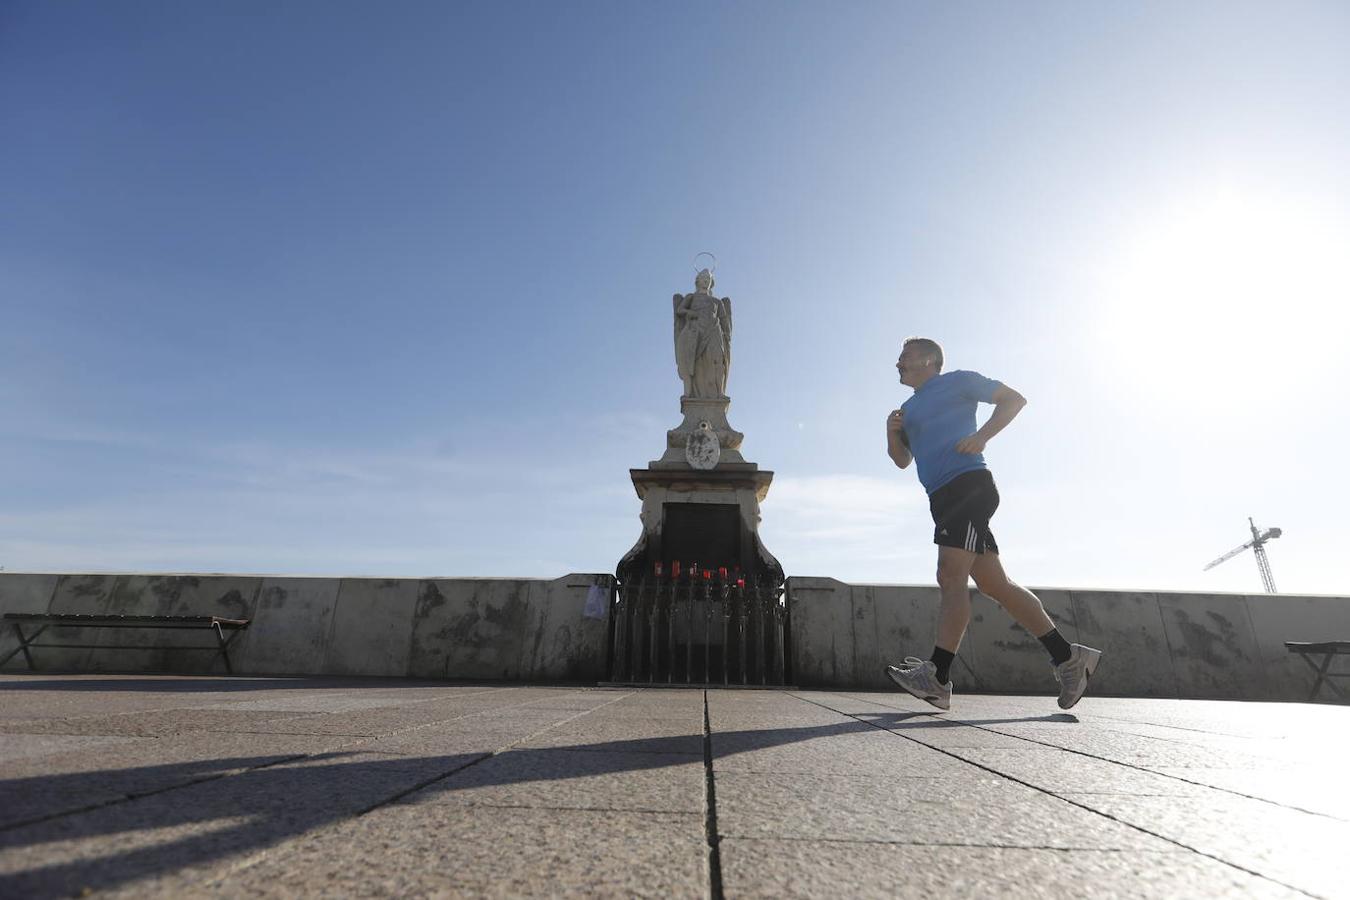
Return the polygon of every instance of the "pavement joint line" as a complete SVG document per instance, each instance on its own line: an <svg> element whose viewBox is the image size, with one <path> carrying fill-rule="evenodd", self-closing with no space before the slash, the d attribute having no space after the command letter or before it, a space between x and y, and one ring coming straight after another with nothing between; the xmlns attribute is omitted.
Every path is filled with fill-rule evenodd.
<svg viewBox="0 0 1350 900"><path fill-rule="evenodd" d="M697 817L706 820L706 813L702 813L682 810L673 810L653 808L625 808L582 806L564 806L548 804L533 804L474 801L456 801L460 806L489 809L511 809L568 812L591 812L613 814L618 813L629 814L675 816L693 818Z"/></svg>
<svg viewBox="0 0 1350 900"><path fill-rule="evenodd" d="M577 714L503 746L494 751L482 755L448 771L426 780L361 810L334 820L307 833L312 834L323 831L330 831L348 822L364 816L380 808L394 804L406 797L513 748L517 744L558 725L581 717L623 699L629 693L624 693L615 699L591 710L582 711ZM235 861L223 874L217 876L213 883L221 883L227 878L232 877L258 864L276 852L278 848L274 846L262 849L251 855ZM470 801L465 806L490 806L487 804L476 804ZM507 807L508 808L538 809L547 807L523 807ZM599 810L611 813L615 810Z"/></svg>
<svg viewBox="0 0 1350 900"><path fill-rule="evenodd" d="M279 731L246 729L222 729L210 728L143 735L99 734L88 736L113 737L127 737L152 740L170 737L199 734L253 734L264 735L330 737L345 737L377 739L397 735L420 728L430 727L486 714L481 710L431 722L419 723L389 732L367 733L290 731ZM27 734L30 732L5 730L3 723L0 723L0 734ZM514 704L497 708L498 710L516 708L524 704ZM57 734L63 736L67 732L35 732L39 735ZM78 736L87 736L88 732L72 732ZM342 713L325 713L324 715L339 715ZM293 721L293 719L283 719L279 721Z"/></svg>
<svg viewBox="0 0 1350 900"><path fill-rule="evenodd" d="M417 784L355 813L356 817L363 816L381 807L395 803L408 796L429 786L452 776L466 769L514 748L519 744L558 726L588 715L597 710L623 699L624 694L594 709L582 711L576 714L509 743L491 752Z"/></svg>
<svg viewBox="0 0 1350 900"><path fill-rule="evenodd" d="M1178 848L1174 850L1141 850L1134 848L1074 847L1020 844L1007 844L980 842L888 840L860 838L800 837L784 836L743 836L727 835L727 839L738 841L820 843L918 847L977 848L1019 850L1050 851L1069 853L1092 852L1096 853L1147 854L1170 857L1192 852L1186 848Z"/></svg>
<svg viewBox="0 0 1350 900"><path fill-rule="evenodd" d="M795 777L807 774L827 778L870 780L875 780L879 778L892 778L896 777L894 772L885 773L823 772L815 771L807 772L795 771L748 769L737 769L724 770L724 775L739 776L745 775ZM919 775L901 774L906 781L941 780L949 776L939 775Z"/></svg>
<svg viewBox="0 0 1350 900"><path fill-rule="evenodd" d="M130 802L170 791L194 786L200 784L240 775L278 765L299 761L333 752L332 748L312 753L298 754L258 765L235 769L168 785L150 790L129 793L98 803L6 824L0 824L0 833L42 823L67 816L78 815L120 804ZM401 730L379 735L316 734L302 733L296 736L348 737L355 737L370 741L399 734L416 728L457 720L453 718L433 723L426 723ZM594 711L586 710L577 715L552 724L534 733L502 747L484 757L491 756L559 725ZM223 733L199 731L173 733L166 735L148 735L143 737L153 740L181 735L211 733ZM361 742L349 742L344 744L339 744L337 749L344 750L351 747L359 746ZM241 733L295 735L291 732L234 732ZM431 780L433 782L454 773L457 769ZM377 805L356 814L363 815L382 804ZM516 708L522 704L514 704L500 708L505 709ZM613 704L615 700L601 705L597 709ZM481 758L466 764L471 765L482 760ZM399 796L403 796L419 788L415 788ZM619 699L629 695L624 693ZM117 715L133 715L133 713ZM393 755L408 755L394 753Z"/></svg>
<svg viewBox="0 0 1350 900"><path fill-rule="evenodd" d="M1017 735L1013 735L980 725L969 725L972 727L1005 737L1013 737L1043 747L1077 755L1140 772L1246 799L1269 804L1281 808L1329 819L1339 823L1347 820L1331 814L1275 801L1267 798L1246 794L1236 790L1196 781L1176 775L1159 771L1124 761L1096 755L1088 752ZM1065 793L1096 793L1083 791Z"/></svg>
<svg viewBox="0 0 1350 900"><path fill-rule="evenodd" d="M1121 735L1163 742L1169 744L1180 744L1192 747L1202 747L1205 746L1186 739L1183 735L1168 736L1153 734L1145 734L1134 731L1110 727L1110 724L1118 723L1125 725L1132 724L1127 720L1098 716L1097 718L1107 719L1107 723L1103 723L1103 730L1111 734ZM1202 729L1187 729L1174 726L1160 726L1156 727L1186 732L1192 734L1203 734L1239 740L1256 740L1241 736L1218 732L1207 731Z"/></svg>
<svg viewBox="0 0 1350 900"><path fill-rule="evenodd" d="M717 823L715 782L711 741L711 727L708 700L708 693L706 688L703 693L704 707L704 752L705 774L705 834L708 846L709 880L709 900L724 900L724 887L720 856L720 836Z"/></svg>
<svg viewBox="0 0 1350 900"><path fill-rule="evenodd" d="M422 728L426 728L479 716L486 716L499 711L519 708L533 701L528 699L522 703L509 704L484 711L480 710L429 722L416 723L399 729L374 734L323 732L239 731L239 730L199 732L183 732L184 734L193 733L243 733L332 737L343 737L366 738L373 740L399 735ZM550 728L562 723L561 721L546 726ZM325 713L321 715L342 715L342 713ZM594 709L609 705L613 700Z"/></svg>
<svg viewBox="0 0 1350 900"><path fill-rule="evenodd" d="M1268 738L1256 737L1228 732L1197 728L1189 728L1185 726L1154 723L1147 723L1154 727L1171 729L1231 738L1237 738L1247 740L1268 740ZM1131 720L1099 713L1098 717L1114 722L1129 724L1139 724ZM1286 739L1281 736L1281 740Z"/></svg>
<svg viewBox="0 0 1350 900"><path fill-rule="evenodd" d="M1087 752L1025 738L1021 738L1036 745L1077 755L1144 773L1244 799L1265 803L1280 808L1329 819L1334 822L1341 823L1350 821L1332 814L1276 801L1268 798L1243 793L1233 789L1185 778L1181 776L1110 758L1097 756ZM1126 796L1169 796L1171 795L1145 794L1099 791L1064 791L1068 794L1106 794ZM1019 737L990 729L983 729L1002 736Z"/></svg>
<svg viewBox="0 0 1350 900"><path fill-rule="evenodd" d="M414 700L400 703L397 708L411 707L429 703L475 696L492 693L494 689L486 688L465 693L445 695ZM241 704L249 702L246 698L238 701L222 701L227 703L234 702ZM335 714L327 711L321 711L317 714ZM305 712L300 715L314 715L314 712ZM514 687L507 690L521 690L522 688ZM295 689L302 692L308 689ZM203 707L187 707L191 708L205 708ZM305 696L304 692L299 696Z"/></svg>
<svg viewBox="0 0 1350 900"><path fill-rule="evenodd" d="M1189 779L1109 757L1099 756L1088 752L1006 732L994 728L953 719L938 718L938 714L921 711L920 714L932 717L938 720L973 728L993 734L1027 742L1034 745L1077 755L1125 768L1246 799L1265 803L1282 809L1286 809L1326 818L1338 823L1350 821L1332 814L1276 801L1231 789ZM879 705L907 712L902 708L877 701ZM1064 793L1115 793L1119 792L1067 791ZM914 738L910 739L935 749L942 749ZM1169 743L1183 743L1164 738L1156 738ZM1129 720L1114 718L1113 721L1129 722ZM951 748L977 750L983 748ZM1134 796L1168 796L1164 795L1140 795Z"/></svg>
<svg viewBox="0 0 1350 900"><path fill-rule="evenodd" d="M602 748L571 746L533 746L517 748L523 750L536 751L616 754L643 754L700 757L704 756L704 751L652 750L644 750L628 749L618 750Z"/></svg>
<svg viewBox="0 0 1350 900"><path fill-rule="evenodd" d="M46 822L67 816L77 815L152 796L173 790L210 782L307 758L310 754L298 754L254 766L238 768L154 789L127 793L102 802L75 809L61 811L13 823L0 825L0 833Z"/></svg>
<svg viewBox="0 0 1350 900"><path fill-rule="evenodd" d="M381 807L395 803L406 797L431 785L471 767L485 760L493 757L505 747L495 751L482 754L460 765L418 783L370 806L359 810L355 813L355 817L363 816Z"/></svg>
<svg viewBox="0 0 1350 900"><path fill-rule="evenodd" d="M213 709L197 705L138 710L122 713L61 717L62 721L78 722L88 720L135 716L150 714L205 710ZM113 733L106 736L150 737L154 738L199 733L310 734L310 732L283 732L204 728L182 731L173 731L160 734L136 735L124 735ZM492 693L492 688L470 693L414 701L393 708L404 708L437 701ZM290 716L279 716L274 720L278 723L290 722L310 717L345 714L340 712L317 712L309 711ZM0 721L0 733L28 733L21 730L16 732L6 730L11 721L24 723L34 721L49 721L51 718ZM37 732L41 734L68 734L83 735L89 732ZM447 721L478 713L467 713L462 716L440 721ZM506 690L521 690L524 688L509 688ZM224 710L236 713L241 710ZM331 733L312 732L319 735ZM235 701L243 704L248 700Z"/></svg>
<svg viewBox="0 0 1350 900"><path fill-rule="evenodd" d="M132 711L120 713L107 713L65 717L59 717L64 721L76 722L93 719L134 716L147 714L168 713L187 711L207 710L218 707L195 705L185 705ZM449 698L430 698L426 700L415 700L402 706L413 706L441 699L452 699L456 697L474 696L493 692L491 688L466 694L453 695ZM317 715L313 712L306 712L291 716L278 717L278 721L289 721L307 716ZM218 702L226 704L250 702L246 699L224 700ZM241 710L228 709L224 711L237 712ZM332 714L319 712L318 715ZM522 688L510 688L518 690Z"/></svg>
<svg viewBox="0 0 1350 900"><path fill-rule="evenodd" d="M357 733L329 732L264 731L258 730L222 730L208 729L203 731L193 732L179 732L162 736L166 737L173 737L194 734L246 734L303 737L332 737L375 738L383 736Z"/></svg>
<svg viewBox="0 0 1350 900"><path fill-rule="evenodd" d="M917 739L861 718L853 714L833 711L915 743L935 750L997 776L1022 785L1050 797L1127 827L1175 845L1209 859L1307 896L1318 897L1320 896L1262 873L1187 845L1179 840L1154 832L1058 794L1052 792L977 762L963 758L942 748L922 742ZM798 698L826 709L831 708L798 695ZM935 717L934 713L923 713ZM1096 759L1088 754L1080 754ZM978 728L982 726L967 726Z"/></svg>

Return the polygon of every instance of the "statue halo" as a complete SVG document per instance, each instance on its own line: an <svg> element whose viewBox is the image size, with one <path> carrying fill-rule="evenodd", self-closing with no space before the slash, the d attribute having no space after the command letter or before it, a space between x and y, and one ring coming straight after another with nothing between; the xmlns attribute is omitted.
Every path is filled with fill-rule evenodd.
<svg viewBox="0 0 1350 900"><path fill-rule="evenodd" d="M701 251L694 256L693 261L695 274L706 268L711 274L715 274L717 263L717 259L715 255L707 251ZM705 259L710 260L710 264L700 264L700 260Z"/></svg>

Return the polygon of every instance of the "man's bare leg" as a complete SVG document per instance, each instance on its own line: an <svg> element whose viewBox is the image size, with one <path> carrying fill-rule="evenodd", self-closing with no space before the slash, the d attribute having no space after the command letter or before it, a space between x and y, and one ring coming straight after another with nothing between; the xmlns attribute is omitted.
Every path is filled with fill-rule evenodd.
<svg viewBox="0 0 1350 900"><path fill-rule="evenodd" d="M1058 705L1067 710L1076 704L1086 690L1088 679L1095 670L1102 654L1100 650L1079 644L1071 644L1060 634L1035 594L1007 578L997 554L985 553L972 564L972 574L979 590L996 601L1041 642L1050 654L1060 686Z"/></svg>
<svg viewBox="0 0 1350 900"><path fill-rule="evenodd" d="M971 617L969 586L971 568L977 555L967 550L939 545L938 576L941 598L937 638L930 661L906 668L887 666L887 674L901 687L917 697L941 709L949 709L952 690L950 669Z"/></svg>
<svg viewBox="0 0 1350 900"><path fill-rule="evenodd" d="M972 569L978 558L975 553L959 548L939 545L937 577L941 596L941 601L936 646L953 654L957 652L971 618L971 607L969 585Z"/></svg>
<svg viewBox="0 0 1350 900"><path fill-rule="evenodd" d="M974 559L971 570L977 589L997 602L1019 623L1035 637L1040 638L1046 635L1056 627L1046 613L1040 600L1034 593L1008 579L998 555L994 553L984 553Z"/></svg>

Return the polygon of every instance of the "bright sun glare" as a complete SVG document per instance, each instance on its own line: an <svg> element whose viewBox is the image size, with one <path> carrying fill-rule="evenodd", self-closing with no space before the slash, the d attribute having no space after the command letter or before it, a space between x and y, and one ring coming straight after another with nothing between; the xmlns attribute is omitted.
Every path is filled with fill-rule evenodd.
<svg viewBox="0 0 1350 900"><path fill-rule="evenodd" d="M1122 352L1122 363L1134 374L1157 372L1153 387L1174 391L1181 382L1211 395L1233 391L1238 378L1244 391L1252 388L1245 376L1260 355L1273 364L1285 353L1291 365L1321 368L1342 359L1350 302L1350 230L1346 210L1328 209L1310 202L1227 190L1179 204L1145 225L1122 247L1108 276L1111 298L1105 311L1110 343ZM1139 366L1139 354L1150 354L1155 364Z"/></svg>

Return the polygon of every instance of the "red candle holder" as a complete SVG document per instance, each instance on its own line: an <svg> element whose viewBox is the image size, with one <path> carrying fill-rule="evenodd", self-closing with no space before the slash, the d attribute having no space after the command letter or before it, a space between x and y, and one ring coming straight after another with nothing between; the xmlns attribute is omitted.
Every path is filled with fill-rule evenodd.
<svg viewBox="0 0 1350 900"><path fill-rule="evenodd" d="M724 581L727 577L728 571L726 567L722 566L718 568L719 576Z"/></svg>
<svg viewBox="0 0 1350 900"><path fill-rule="evenodd" d="M663 574L663 566L661 562L657 561L654 565L654 572L655 576L659 579Z"/></svg>
<svg viewBox="0 0 1350 900"><path fill-rule="evenodd" d="M672 579L678 579L680 572L680 564L678 560L673 560L671 566L671 575Z"/></svg>

